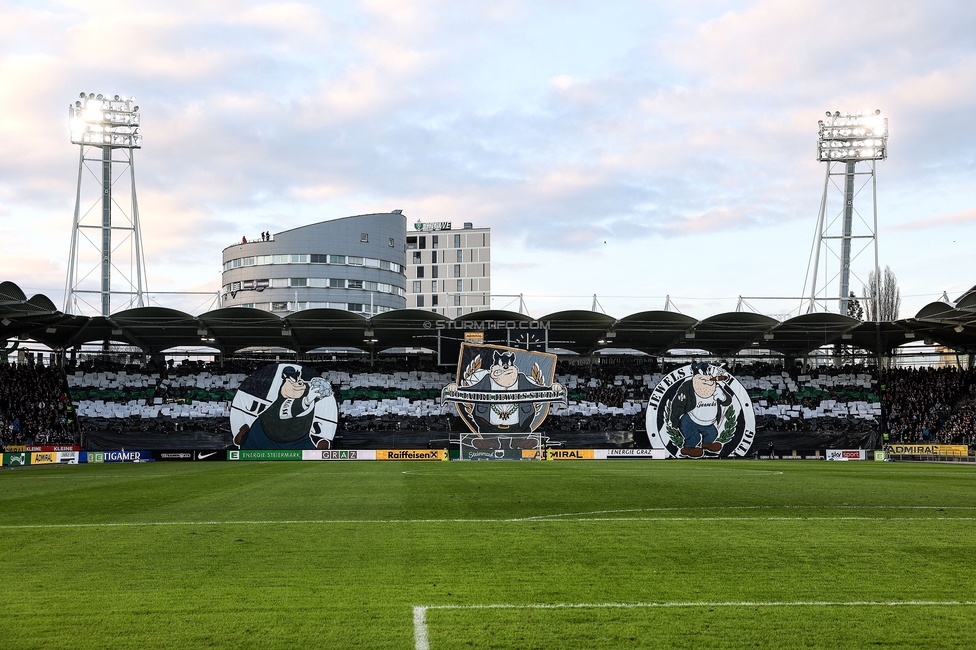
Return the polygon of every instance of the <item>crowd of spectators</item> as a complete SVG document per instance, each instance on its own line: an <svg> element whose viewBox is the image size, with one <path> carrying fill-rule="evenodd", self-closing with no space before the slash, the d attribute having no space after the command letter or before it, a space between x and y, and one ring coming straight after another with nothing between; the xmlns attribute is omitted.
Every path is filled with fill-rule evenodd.
<svg viewBox="0 0 976 650"><path fill-rule="evenodd" d="M0 365L0 445L78 445L77 428L72 416L63 373L58 368L40 365L11 363Z"/></svg>
<svg viewBox="0 0 976 650"><path fill-rule="evenodd" d="M964 398L971 396L976 375L973 369L963 370L952 367L937 368L893 369L886 372L883 377L882 394L882 406L887 427L888 441L894 443L936 442L945 443L961 443L964 438L971 438L974 432L971 408L953 418L954 407Z"/></svg>
<svg viewBox="0 0 976 650"><path fill-rule="evenodd" d="M951 368L890 369L879 374L875 367L857 366L806 368L775 363L728 364L730 373L744 383L757 407L757 429L773 431L885 431L891 443L930 442L976 444L976 371ZM557 379L574 378L569 400L604 407L597 412L554 411L543 425L543 431L644 430L644 413L620 412L622 406L645 404L658 380L687 361L662 362L649 357L592 359L562 358L556 366ZM73 422L64 375L55 368L29 364L0 365L0 441L4 444L77 444L77 428ZM215 362L185 360L177 363L157 358L144 365L89 361L67 366L67 372L123 372L168 378L231 373L247 376L275 358L231 359ZM382 355L374 359L341 356L316 360L308 364L322 372L337 371L349 376L421 371L452 376L454 369L437 365L435 356ZM345 417L342 426L350 431L416 430L457 431L464 427L451 408L417 411L417 417L404 418L391 414ZM849 416L823 415L824 404L861 402L876 405L880 399L880 416L876 419L851 410ZM185 387L157 379L155 396L168 401L184 398ZM371 398L389 398L393 388L368 387ZM366 399L355 386L341 399ZM863 385L853 388L840 379L856 376ZM436 400L428 391L408 399ZM174 419L175 430L192 424ZM145 429L148 423L139 421L137 428ZM124 393L116 401L133 397ZM810 417L819 408L819 416Z"/></svg>

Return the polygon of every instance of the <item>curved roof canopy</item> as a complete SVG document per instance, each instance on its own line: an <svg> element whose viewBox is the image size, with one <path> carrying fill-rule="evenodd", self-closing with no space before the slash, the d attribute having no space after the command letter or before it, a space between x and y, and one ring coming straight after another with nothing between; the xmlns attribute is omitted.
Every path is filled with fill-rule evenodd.
<svg viewBox="0 0 976 650"><path fill-rule="evenodd" d="M899 346L918 340L933 341L963 353L976 353L976 289L965 293L956 305L937 301L922 308L914 318L882 323L866 322L831 313L805 314L782 322L751 312L728 312L700 320L672 311L644 311L618 319L602 313L580 310L560 311L537 319L511 311L487 310L452 319L429 311L406 309L386 312L367 319L351 312L329 309L314 309L293 313L283 318L262 310L240 307L218 309L196 316L163 307L145 307L118 312L108 317L63 315L47 297L39 294L29 298L13 282L0 282L0 339L29 338L59 350L97 341L109 340L131 345L153 354L179 347L210 347L229 354L248 348L281 348L301 353L320 348L353 348L377 351L408 346L437 350L439 335L461 341L467 331L494 332L495 339L519 344L547 340L548 346L585 354L608 348L631 348L656 356L677 349L701 349L720 357L744 350L767 349L797 358L835 342L886 355Z"/></svg>

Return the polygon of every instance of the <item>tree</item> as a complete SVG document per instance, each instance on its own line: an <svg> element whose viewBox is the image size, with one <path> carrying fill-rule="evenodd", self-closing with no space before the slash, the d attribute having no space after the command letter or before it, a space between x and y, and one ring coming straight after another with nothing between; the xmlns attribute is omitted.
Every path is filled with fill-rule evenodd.
<svg viewBox="0 0 976 650"><path fill-rule="evenodd" d="M855 292L851 291L849 296L847 314L850 317L859 320L864 320L864 310L856 296Z"/></svg>
<svg viewBox="0 0 976 650"><path fill-rule="evenodd" d="M868 287L861 287L868 321L880 321L884 322L898 320L901 298L896 276L887 265L880 282L880 294L878 279L873 271L869 276ZM875 298L876 294L880 298L876 304Z"/></svg>

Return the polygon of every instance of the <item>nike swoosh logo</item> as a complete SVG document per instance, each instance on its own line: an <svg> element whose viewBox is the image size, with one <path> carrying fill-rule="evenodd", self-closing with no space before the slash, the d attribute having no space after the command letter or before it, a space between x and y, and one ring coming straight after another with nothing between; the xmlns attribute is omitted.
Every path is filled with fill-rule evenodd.
<svg viewBox="0 0 976 650"><path fill-rule="evenodd" d="M204 459L217 454L217 452L213 452L206 454L198 453L197 455L197 459Z"/></svg>

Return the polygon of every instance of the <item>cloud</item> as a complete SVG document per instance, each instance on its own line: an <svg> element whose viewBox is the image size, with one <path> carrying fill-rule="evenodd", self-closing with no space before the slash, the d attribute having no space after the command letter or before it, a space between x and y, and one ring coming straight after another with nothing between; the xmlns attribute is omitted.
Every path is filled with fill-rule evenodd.
<svg viewBox="0 0 976 650"><path fill-rule="evenodd" d="M930 218L927 218L904 223L894 226L895 230L909 230L924 229L970 222L976 222L976 208Z"/></svg>

